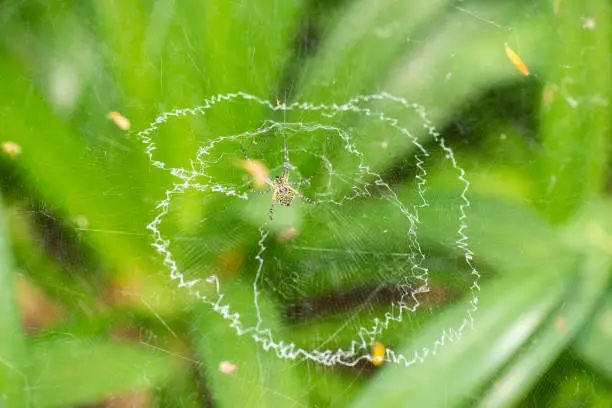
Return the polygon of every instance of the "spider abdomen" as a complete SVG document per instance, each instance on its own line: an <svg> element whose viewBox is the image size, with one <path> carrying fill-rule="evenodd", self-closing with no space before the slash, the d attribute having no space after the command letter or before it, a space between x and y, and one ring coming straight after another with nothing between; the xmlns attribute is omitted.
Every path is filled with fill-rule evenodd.
<svg viewBox="0 0 612 408"><path fill-rule="evenodd" d="M286 191L282 191L279 189L277 196L278 201L281 205L286 206L290 206L294 200L295 198L295 194L290 190L286 189Z"/></svg>

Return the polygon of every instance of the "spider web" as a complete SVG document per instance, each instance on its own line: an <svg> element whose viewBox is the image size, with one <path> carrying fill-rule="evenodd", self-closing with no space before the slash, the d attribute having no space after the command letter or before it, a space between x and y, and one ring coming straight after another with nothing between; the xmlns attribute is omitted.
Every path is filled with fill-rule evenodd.
<svg viewBox="0 0 612 408"><path fill-rule="evenodd" d="M353 366L363 361L372 361L371 345L382 340L386 345L385 361L409 366L436 352L438 347L457 338L473 321L472 313L477 309L478 276L466 234L467 180L452 151L430 123L423 107L386 93L357 97L342 104L276 103L240 92L212 97L199 106L164 113L138 135L153 166L174 175L174 181L157 204L155 216L147 227L153 236L153 244L172 280L224 317L239 336L249 336L266 350L272 350L281 358L310 360L327 365L339 364ZM455 279L471 299L470 307L456 328L449 328L434 342L404 356L391 346L409 336L417 321L416 314L432 292L432 277L436 276ZM454 214L450 219L456 226L454 237L440 246L453 246L461 261L463 273L450 275L433 250L425 250L418 233L427 217L437 217L441 212ZM289 183L312 178L294 188L317 205L296 199L290 207L274 206L273 220L267 215L273 195L252 191L254 174L244 170L245 161L252 161L268 171L270 180L289 168ZM458 193L451 203L436 207L436 200L428 199L428 175L442 164L453 174ZM192 129L192 133L205 135L189 164L180 164L168 153L174 143L167 135L179 125ZM288 329L276 333L267 322L267 308L261 305L263 299L273 299ZM222 129L205 118L229 113L241 118ZM181 219L184 207L201 207L201 218L195 222ZM437 151L430 151L415 135L423 127ZM243 286L251 287L248 306L238 300ZM253 111L268 118L264 121L248 120ZM392 170L397 162L407 168L401 172ZM404 151L413 152L407 165ZM413 174L408 182L401 175Z"/></svg>

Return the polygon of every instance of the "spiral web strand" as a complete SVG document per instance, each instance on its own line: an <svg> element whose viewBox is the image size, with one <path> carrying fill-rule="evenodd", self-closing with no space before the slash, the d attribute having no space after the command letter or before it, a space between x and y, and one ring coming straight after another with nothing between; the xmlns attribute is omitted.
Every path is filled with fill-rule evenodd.
<svg viewBox="0 0 612 408"><path fill-rule="evenodd" d="M401 322L405 313L415 311L420 303L417 295L428 292L429 270L421 264L425 257L417 238L419 209L429 206L425 197L427 178L424 161L430 155L410 131L400 126L398 120L383 113L361 106L366 103L381 101L396 103L405 109L413 111L419 116L425 129L441 149L463 186L459 199L457 238L455 242L471 274L473 281L469 289L471 298L466 314L457 328L446 328L431 346L423 347L406 356L388 347L385 354L385 362L408 366L424 360L429 354L435 354L439 347L460 338L464 330L473 325L473 313L477 310L480 275L473 262L473 254L468 244L466 208L471 205L467 195L470 184L451 149L430 122L423 107L409 103L405 99L385 93L355 97L344 104L314 104L306 102L297 102L290 104L277 104L246 93L238 92L214 96L205 100L200 106L163 113L153 121L147 129L137 133L153 166L171 174L177 179L156 206L157 214L147 227L153 238L152 245L161 256L172 280L220 314L240 336L249 336L266 350L272 350L278 357L288 359L307 359L326 365L340 364L352 367L363 360L373 360L368 348L392 323ZM240 185L217 184L206 170L214 163L207 160L211 150L219 143L257 137L277 129L298 132L326 131L336 135L342 142L345 152L358 161L358 177L347 181L345 177L334 170L332 161L323 155L318 155L329 172L328 192L332 178L352 184L350 192L338 198L323 193L317 198L321 204L338 207L358 197L369 196L371 187L382 191L383 197L401 212L409 222L408 236L411 253L396 254L410 258L411 272L420 284L416 287L399 284L404 294L382 318L374 317L369 325L360 327L347 348L325 349L326 340L310 350L292 343L275 338L271 330L265 327L259 302L261 281L265 266L264 257L269 230L266 222L259 227L258 251L255 258L257 268L253 284L253 302L257 320L257 324L246 327L240 314L226 300L219 277L214 274L200 279L189 279L181 269L170 248L172 241L162 234L159 227L168 214L173 198L191 189L204 193L219 193L239 200L249 200L248 195ZM364 162L364 156L352 142L350 133L336 126L317 123L281 123L267 119L259 128L236 134L212 138L199 147L190 168L172 167L154 157L157 146L154 137L162 124L183 117L206 115L213 106L234 101L248 101L267 108L272 112L305 111L318 112L322 117L333 118L345 112L352 112L385 123L409 139L416 151L416 184L419 200L410 210L400 200L394 191ZM204 284L206 291L201 289Z"/></svg>

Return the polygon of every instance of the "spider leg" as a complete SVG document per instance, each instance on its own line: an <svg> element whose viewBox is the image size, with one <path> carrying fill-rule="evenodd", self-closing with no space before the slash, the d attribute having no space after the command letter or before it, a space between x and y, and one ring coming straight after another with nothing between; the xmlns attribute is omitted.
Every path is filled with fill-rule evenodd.
<svg viewBox="0 0 612 408"><path fill-rule="evenodd" d="M239 143L242 151L246 160L250 162L251 162L251 160L248 155L242 143Z"/></svg>
<svg viewBox="0 0 612 408"><path fill-rule="evenodd" d="M270 205L269 212L269 216L270 220L273 220L273 210L275 205L278 201L278 198L277 193L275 190L272 195L271 203Z"/></svg>
<svg viewBox="0 0 612 408"><path fill-rule="evenodd" d="M273 200L272 199L271 204L269 210L269 216L270 220L273 220L273 212L275 204L275 201Z"/></svg>
<svg viewBox="0 0 612 408"><path fill-rule="evenodd" d="M315 201L307 197L306 197L296 190L292 188L291 189L297 197L298 197L302 200L308 203L308 204L315 205L319 204L319 202L317 201Z"/></svg>
<svg viewBox="0 0 612 408"><path fill-rule="evenodd" d="M292 185L301 185L310 183L311 179L317 174L315 173L314 172L311 176L306 179L299 181L290 182L287 184Z"/></svg>

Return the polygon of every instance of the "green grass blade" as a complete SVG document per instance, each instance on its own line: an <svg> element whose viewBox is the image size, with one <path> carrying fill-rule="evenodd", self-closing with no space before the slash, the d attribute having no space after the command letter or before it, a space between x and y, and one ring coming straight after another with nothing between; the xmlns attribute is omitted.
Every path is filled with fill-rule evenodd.
<svg viewBox="0 0 612 408"><path fill-rule="evenodd" d="M563 300L564 294L573 280L573 275L566 272L573 262L559 262L560 268L555 265L544 265L535 274L507 275L491 284L483 286L479 303L479 310L475 317L474 329L464 331L463 337L439 348L436 356L429 356L425 364L410 367L392 366L385 367L365 388L352 407L382 406L396 407L407 406L462 406L477 397L480 391L504 365L508 363L513 357L549 319L550 315ZM420 344L431 344L443 330L455 326L465 312L467 305L461 302L425 327L413 344L406 345L400 351L409 356Z"/></svg>
<svg viewBox="0 0 612 408"><path fill-rule="evenodd" d="M589 328L586 324L594 308L600 301L607 291L608 271L611 265L611 258L604 254L596 253L586 255L581 266L578 281L568 293L565 301L536 335L521 351L519 355L488 388L485 395L480 401L481 406L494 407L510 407L519 402L540 379L545 372L554 362L566 348L575 335Z"/></svg>
<svg viewBox="0 0 612 408"><path fill-rule="evenodd" d="M578 336L572 348L578 356L597 371L606 375L608 380L612 382L612 355L610 352L610 346L612 343L612 295L608 295L599 309L594 315L590 325Z"/></svg>
<svg viewBox="0 0 612 408"><path fill-rule="evenodd" d="M88 234L84 236L103 253L111 265L119 263L126 259L139 260L134 244L138 242L144 247L143 240L129 234L113 233L115 231L142 231L146 218L144 212L140 211L134 196L121 194L110 196L104 194L113 191L117 187L104 173L104 169L90 160L87 147L53 111L43 98L31 85L29 79L13 66L7 62L0 64L0 77L12 77L12 85L0 94L0 102L4 107L0 113L0 120L5 128L9 130L13 141L20 145L23 152L16 163L24 170L24 178L27 184L33 186L57 211L59 215L85 216L89 229L109 232ZM131 212L128 217L125 211Z"/></svg>
<svg viewBox="0 0 612 408"><path fill-rule="evenodd" d="M396 0L387 0L374 2L367 0L348 3L346 8L341 10L337 24L323 43L318 53L307 65L300 80L299 97L308 100L335 100L339 98L351 97L361 93L371 93L380 78L386 76L390 67L406 48L411 48L411 43L408 39L418 26L442 11L449 1L443 0L436 0L424 2Z"/></svg>
<svg viewBox="0 0 612 408"><path fill-rule="evenodd" d="M612 258L612 213L610 200L601 200L583 208L581 212L566 229L566 241L575 247L608 258ZM609 351L612 343L612 297L608 294L601 302L599 309L594 314L589 325L582 330L576 340L574 348L578 355L596 370L606 375L608 379L612 379L612 355ZM612 266L608 262L603 272L607 275L607 281L601 284L603 290L610 291L610 278L612 274Z"/></svg>
<svg viewBox="0 0 612 408"><path fill-rule="evenodd" d="M470 246L474 251L478 262L489 266L502 273L526 273L546 262L553 262L558 254L558 247L562 242L555 233L533 209L498 198L469 194L470 205L467 209L467 227L466 232L469 237ZM423 216L418 231L419 239L431 246L443 244L444 248L456 248L454 241L457 239L458 212L455 208L458 204L459 191L441 188L432 184L429 191L432 197L430 207L423 211ZM402 196L406 202L412 201L407 190Z"/></svg>
<svg viewBox="0 0 612 408"><path fill-rule="evenodd" d="M36 230L36 225L28 213L30 208L22 203L13 203L10 209L11 224L9 229L13 246L15 262L19 265L20 269L30 279L34 280L39 287L52 299L62 305L78 310L85 306L94 308L95 303L99 301L99 293L87 280L86 276L74 276L67 265L63 264L43 247L40 242L40 231Z"/></svg>
<svg viewBox="0 0 612 408"><path fill-rule="evenodd" d="M203 363L204 377L210 387L215 406L224 407L246 406L250 407L307 406L304 397L304 391L293 367L295 362L276 357L274 350L264 350L260 344L255 343L249 334L238 336L229 323L207 305L202 305L197 311L194 336L198 353ZM252 310L253 297L252 289L244 288L232 292L232 303L239 310ZM277 322L276 314L270 304L266 304L259 297L266 328L271 329L277 340L282 331ZM225 361L236 365L236 371L232 374L221 373L220 364ZM242 319L252 320L254 316L243 316Z"/></svg>
<svg viewBox="0 0 612 408"><path fill-rule="evenodd" d="M37 384L33 390L35 407L62 407L99 402L106 398L125 392L152 389L166 382L177 368L177 363L169 356L143 346L99 340L77 338L47 339L31 346L33 366L30 373L30 382Z"/></svg>
<svg viewBox="0 0 612 408"><path fill-rule="evenodd" d="M352 97L358 94L386 90L427 106L460 106L466 98L475 96L481 90L495 82L514 79L520 79L520 75L505 57L503 44L520 38L522 44L536 43L547 34L547 29L540 14L535 14L526 19L522 17L524 8L532 7L528 2L503 3L477 2L466 3L461 7L450 7L443 1L422 2L389 0L384 2L362 1L350 4L329 36L322 44L319 53L306 65L300 83L300 98L324 100ZM524 57L536 66L546 65L544 52L534 46L526 47ZM391 30L388 38L382 33L385 29ZM411 41L417 35L420 41Z"/></svg>
<svg viewBox="0 0 612 408"><path fill-rule="evenodd" d="M205 28L202 51L206 57L208 84L213 92L228 92L243 91L264 97L272 96L278 89L280 75L291 53L290 48L303 4L302 0L266 0L262 1L242 0L230 2L222 0L214 0L206 3L200 24Z"/></svg>
<svg viewBox="0 0 612 408"><path fill-rule="evenodd" d="M540 265L546 261L553 261L557 255L557 246L563 243L553 229L532 208L512 203L502 199L473 194L469 194L470 205L467 209L467 226L466 232L469 237L470 246L474 251L479 263L488 265L501 272L522 273ZM420 210L420 221L417 227L419 240L429 248L441 248L445 251L456 249L457 230L459 226L457 209L460 202L460 191L435 184L435 181L428 186L429 207ZM345 204L347 213L364 214L381 214L384 203L377 201L366 203ZM413 188L408 186L398 195L403 203L418 202L418 197ZM385 213L386 219L390 220L389 224L400 224L406 216L399 211ZM373 216L365 225L368 230L376 232L379 221ZM405 233L402 229L391 229L386 233L401 240ZM382 246L371 250L385 250ZM326 242L323 236L320 241Z"/></svg>
<svg viewBox="0 0 612 408"><path fill-rule="evenodd" d="M0 405L5 402L8 406L25 407L29 406L29 397L26 376L23 370L26 365L24 340L16 302L15 282L13 277L14 267L11 262L12 258L6 230L2 201L0 199Z"/></svg>
<svg viewBox="0 0 612 408"><path fill-rule="evenodd" d="M543 99L541 124L543 141L540 162L538 207L556 224L567 220L581 205L599 194L605 182L610 132L612 91L612 57L610 53L612 46L612 4L607 0L590 1L572 0L563 3L553 23L555 35L547 41L563 45L554 48L547 80L547 98ZM590 18L595 27L589 29L588 22Z"/></svg>
<svg viewBox="0 0 612 408"><path fill-rule="evenodd" d="M164 111L203 104L204 99L222 93L244 91L266 98L283 97L278 95L283 75L292 52L293 41L303 6L303 0L228 1L222 0L204 1L158 1L150 10L137 1L103 1L96 4L102 40L110 51L106 54L112 62L112 74L116 81L117 93L125 96L119 103L130 107L126 114L134 121L134 129L142 129ZM160 148L155 154L157 158L174 166L190 168L199 143L205 142L211 135L230 134L238 128L257 127L267 112L262 109L247 109L236 104L221 103L215 113L188 120L175 121L165 126L164 131L154 136ZM143 147L137 139L133 138L134 151L124 161L126 170L142 179L146 192L152 197L162 195L158 187L169 182L162 178L157 170L143 175ZM198 220L202 217L203 206L185 206L182 218ZM139 163L140 167L131 168L129 163Z"/></svg>
<svg viewBox="0 0 612 408"><path fill-rule="evenodd" d="M536 47L548 34L549 27L543 14L536 12L523 19L523 8L531 6L527 3L474 2L459 8L443 7L436 2L413 2L408 6L403 1L400 8L405 12L389 13L377 9L378 2L372 2L366 12L348 10L346 19L341 19L335 31L321 47L321 55L314 57L306 67L300 82L299 98L308 100L340 102L361 93L369 94L380 91L386 91L425 107L434 126L441 128L444 121L457 110L496 84L533 79L522 77L505 55L503 43L520 41L522 45L521 55L535 72L548 65L546 58L548 50ZM392 149L372 149L368 153L368 161L373 168L386 161L400 160L413 146L405 136L392 132L381 136ZM426 39L418 44L403 44L387 48L386 42L373 41L372 31L353 30L359 26L384 27L395 22L401 29L413 27L406 35L416 35ZM418 115L406 115L406 110L398 105L390 106L385 102L381 102L382 109L387 115L398 119L401 126L409 130L418 138L429 138ZM347 125L360 127L361 134L369 135L381 133L374 120L364 119L361 123ZM391 150L394 157L390 158L387 150Z"/></svg>
<svg viewBox="0 0 612 408"><path fill-rule="evenodd" d="M610 223L606 211L608 203L597 203L584 210L583 216L577 218L559 238L543 221L521 212L502 202L495 205L496 200L473 199L469 221L470 241L473 249L491 264L506 272L500 281L483 286L474 331L467 331L462 339L445 347L424 365L407 369L386 367L357 401L357 406L378 402L392 406L401 406L401 400L420 406L437 406L452 402L457 406L475 398L484 406L510 406L525 396L533 385L566 348L575 335L589 330L588 318L607 290L611 258L607 244ZM601 323L593 336L583 336L580 344L589 360L594 360L595 353L606 353L606 327ZM424 237L441 239L450 234L443 226L452 222L441 213L424 223ZM451 325L452 319L459 319L461 307L466 305L459 305L431 322L420 336L433 336L435 331ZM445 384L447 401L431 389L441 382ZM521 252L520 261L505 258ZM487 221L488 214L496 214L496 223ZM505 223L516 223L517 218L523 220L515 229ZM569 247L583 254L575 259ZM597 366L605 365L607 360L603 356ZM434 377L435 382L425 382Z"/></svg>
<svg viewBox="0 0 612 408"><path fill-rule="evenodd" d="M544 406L554 408L563 408L580 406L594 408L608 408L612 399L612 388L606 378L597 376L591 371L585 370L583 366L574 362L574 364L559 365L552 368L550 373L553 378L548 382L544 382L537 390L545 399L539 403L537 394L533 400L528 396L520 406Z"/></svg>

